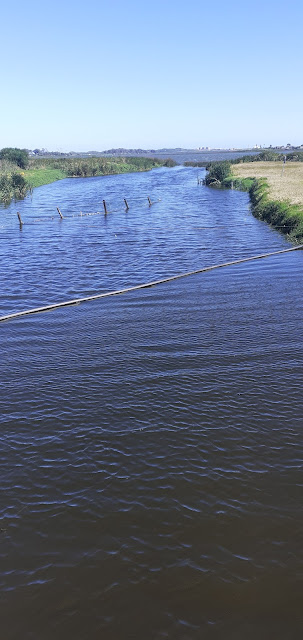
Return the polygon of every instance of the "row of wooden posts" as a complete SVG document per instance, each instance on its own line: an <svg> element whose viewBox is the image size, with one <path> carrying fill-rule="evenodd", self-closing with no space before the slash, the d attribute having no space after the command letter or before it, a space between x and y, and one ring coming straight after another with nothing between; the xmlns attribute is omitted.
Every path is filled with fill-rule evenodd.
<svg viewBox="0 0 303 640"><path fill-rule="evenodd" d="M103 199L104 216L105 214L106 216L110 212L107 207L106 201ZM24 224L23 220L22 220L20 212L16 212L19 220L20 228ZM99 212L95 212L97 213L91 213L87 214L87 213L82 214L82 213L78 214L80 217L88 215L96 215L101 213ZM126 198L124 198L125 208L126 206L126 211L128 211L130 207ZM61 219L62 219L63 221L64 217L59 207L57 207L57 210ZM147 198L149 206L152 206L155 202L156 201L151 201L150 197L148 196Z"/></svg>

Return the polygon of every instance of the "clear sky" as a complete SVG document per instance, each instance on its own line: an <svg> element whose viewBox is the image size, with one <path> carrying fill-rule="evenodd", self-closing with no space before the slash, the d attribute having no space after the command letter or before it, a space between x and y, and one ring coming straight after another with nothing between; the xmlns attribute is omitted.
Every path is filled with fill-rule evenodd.
<svg viewBox="0 0 303 640"><path fill-rule="evenodd" d="M256 145L303 144L303 65L302 44L303 4L301 0L219 0L206 2L202 0L139 0L53 0L47 3L35 0L9 2L1 8L1 120L0 147L9 146L55 150L102 150L115 147L137 148L186 147L242 147Z"/></svg>

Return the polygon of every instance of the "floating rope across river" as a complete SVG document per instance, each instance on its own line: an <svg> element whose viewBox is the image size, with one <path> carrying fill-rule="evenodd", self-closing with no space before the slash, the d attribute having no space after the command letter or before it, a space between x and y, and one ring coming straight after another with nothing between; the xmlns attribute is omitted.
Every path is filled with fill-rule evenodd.
<svg viewBox="0 0 303 640"><path fill-rule="evenodd" d="M303 249L303 245L299 245L291 248L249 257L201 268L191 271L137 285L117 290L74 299L53 304L17 312L3 316L0 316L0 322L28 315L45 312L59 308L75 305L86 302L139 290L159 285L194 275L225 267L260 259L270 257L275 255L284 254L298 250Z"/></svg>

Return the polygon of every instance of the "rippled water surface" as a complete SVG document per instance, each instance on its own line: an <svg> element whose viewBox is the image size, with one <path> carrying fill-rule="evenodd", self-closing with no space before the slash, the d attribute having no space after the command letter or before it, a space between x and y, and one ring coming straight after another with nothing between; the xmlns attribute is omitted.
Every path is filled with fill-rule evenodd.
<svg viewBox="0 0 303 640"><path fill-rule="evenodd" d="M281 640L302 638L302 368L303 254L299 251L202 274L155 287L0 324L0 399L1 475L0 530L1 637L5 640L125 640L270 639ZM197 169L179 167L147 173L63 181L36 189L32 198L0 211L1 314L133 285L193 269L291 246L284 237L250 215L247 194L197 186ZM103 198L112 214L78 217L79 213L102 211ZM25 223L20 231L15 211L19 210ZM66 219L61 222L55 207L59 206ZM125 212L123 198L128 199L130 210ZM147 195L156 203L148 206Z"/></svg>

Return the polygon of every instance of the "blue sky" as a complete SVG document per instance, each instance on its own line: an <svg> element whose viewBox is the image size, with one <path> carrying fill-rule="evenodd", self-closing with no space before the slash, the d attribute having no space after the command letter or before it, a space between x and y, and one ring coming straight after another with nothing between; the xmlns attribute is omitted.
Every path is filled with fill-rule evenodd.
<svg viewBox="0 0 303 640"><path fill-rule="evenodd" d="M150 148L171 147L243 147L258 144L303 144L303 120L302 43L303 3L298 1L265 0L217 2L156 0L146 3L135 0L87 0L54 0L48 4L34 0L23 1L15 0L1 10L1 119L0 146L43 147L53 150L102 150L114 147Z"/></svg>

